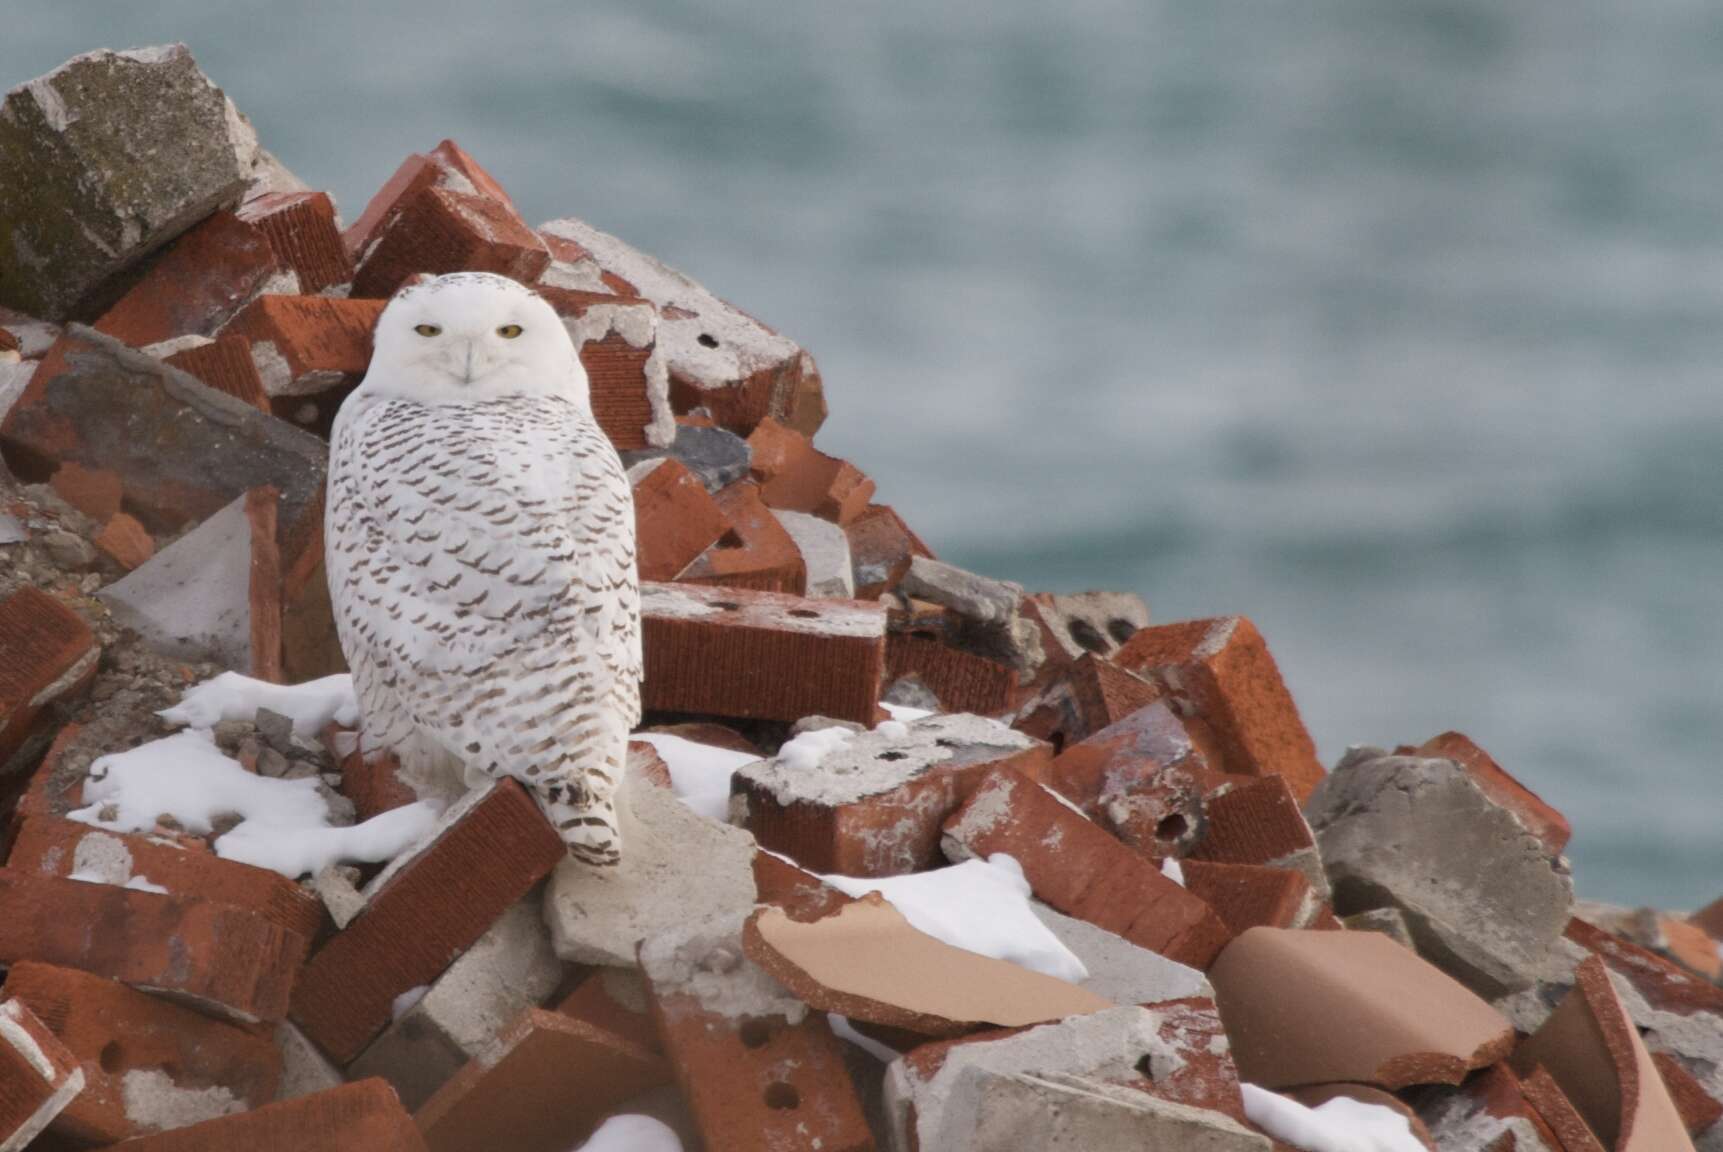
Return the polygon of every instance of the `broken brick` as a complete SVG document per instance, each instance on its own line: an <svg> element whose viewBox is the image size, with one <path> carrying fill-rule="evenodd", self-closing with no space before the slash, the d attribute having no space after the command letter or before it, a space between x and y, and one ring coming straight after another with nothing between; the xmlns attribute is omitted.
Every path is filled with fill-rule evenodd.
<svg viewBox="0 0 1723 1152"><path fill-rule="evenodd" d="M1085 653L1057 672L1019 711L1014 726L1030 735L1047 741L1060 752L1162 698L1162 689L1100 657Z"/></svg>
<svg viewBox="0 0 1723 1152"><path fill-rule="evenodd" d="M153 837L114 832L50 815L32 815L22 820L5 865L11 871L45 877L67 877L80 872L104 872L106 861L114 861L115 875L103 877L116 884L140 876L175 895L240 908L312 942L324 925L320 902L295 882L275 872L223 858L210 851L183 848Z"/></svg>
<svg viewBox="0 0 1723 1152"><path fill-rule="evenodd" d="M0 602L0 648L7 656L0 664L0 766L4 764L40 734L38 721L51 706L75 695L93 679L100 651L89 627L79 615L49 594L27 585Z"/></svg>
<svg viewBox="0 0 1723 1152"><path fill-rule="evenodd" d="M677 460L666 458L637 465L628 473L633 489L639 574L643 580L673 581L685 568L729 531L730 526L718 504L694 475Z"/></svg>
<svg viewBox="0 0 1723 1152"><path fill-rule="evenodd" d="M282 398L308 397L357 382L368 368L372 350L372 334L386 302L377 300L265 294L253 302L223 329L223 336L242 336L251 342L251 352L266 394L280 405Z"/></svg>
<svg viewBox="0 0 1723 1152"><path fill-rule="evenodd" d="M210 336L263 290L294 291L299 287L292 277L282 280L282 267L266 235L227 210L211 215L179 239L149 266L140 279L94 324L95 329L138 348L187 335Z"/></svg>
<svg viewBox="0 0 1723 1152"><path fill-rule="evenodd" d="M125 1145L126 1152L232 1152L235 1148L255 1152L427 1152L421 1133L386 1082L373 1078L281 1101L262 1108L140 1138Z"/></svg>
<svg viewBox="0 0 1723 1152"><path fill-rule="evenodd" d="M818 872L867 877L888 876L923 870L940 864L941 825L992 768L1006 765L1037 779L1049 760L1049 748L997 722L963 714L926 717L901 730L861 732L825 755L815 772L793 757L764 760L737 770L732 790L746 798L747 826L762 848L781 853Z"/></svg>
<svg viewBox="0 0 1723 1152"><path fill-rule="evenodd" d="M964 651L933 638L893 630L887 641L887 678L890 682L912 675L936 696L943 711L972 713L982 715L1002 715L1011 708L1017 683L1017 674L1009 665Z"/></svg>
<svg viewBox="0 0 1723 1152"><path fill-rule="evenodd" d="M0 1002L0 1147L10 1152L22 1152L84 1090L84 1074L75 1057L63 1047L46 1025L21 1000L10 998Z"/></svg>
<svg viewBox="0 0 1723 1152"><path fill-rule="evenodd" d="M1492 801L1514 813L1521 823L1541 841L1550 855L1560 856L1571 835L1571 827L1564 816L1509 774L1481 748L1460 732L1447 732L1431 739L1410 752L1414 756L1446 758L1460 764L1467 774Z"/></svg>
<svg viewBox="0 0 1723 1152"><path fill-rule="evenodd" d="M365 749L358 733L351 733L355 745L339 760L342 779L339 791L355 804L357 820L364 821L384 812L416 802L418 793L399 776L399 761L393 752L377 749ZM334 749L334 741L326 739L325 743Z"/></svg>
<svg viewBox="0 0 1723 1152"><path fill-rule="evenodd" d="M88 468L74 461L62 464L55 470L50 483L56 494L68 504L95 522L104 522L119 512L123 494L123 484L118 474L110 470L98 468Z"/></svg>
<svg viewBox="0 0 1723 1152"><path fill-rule="evenodd" d="M128 1107L128 1096L147 1095L147 1089L126 1086L134 1074L162 1076L167 1089L222 1090L227 1107L259 1108L273 1101L281 1069L280 1057L272 1040L121 984L74 969L24 962L13 965L6 976L4 995L31 1008L84 1069L85 1089L54 1124L55 1132L93 1144L114 1142L167 1126L145 1106L135 1116Z"/></svg>
<svg viewBox="0 0 1723 1152"><path fill-rule="evenodd" d="M624 1039L644 1051L662 1055L662 1046L650 1016L646 988L638 971L601 967L594 970L557 1004L555 1010L558 1014L587 1023Z"/></svg>
<svg viewBox="0 0 1723 1152"><path fill-rule="evenodd" d="M1036 897L1067 915L1086 920L1131 942L1193 967L1206 968L1230 937L1225 925L1203 901L1165 876L1151 863L1067 806L1047 790L1008 768L995 768L944 826L946 854L954 858L1005 853L1017 859Z"/></svg>
<svg viewBox="0 0 1723 1152"><path fill-rule="evenodd" d="M1085 739L1067 747L1049 765L1044 782L1130 846L1147 856L1183 856L1204 833L1203 785L1208 763L1172 710L1163 701L1155 701Z"/></svg>
<svg viewBox="0 0 1723 1152"><path fill-rule="evenodd" d="M415 1116L431 1152L486 1152L503 1147L517 1152L564 1152L579 1145L603 1118L632 1097L668 1081L669 1071L664 1059L649 1048L583 1020L557 1012L530 1008L499 1037L499 1054L491 1061L470 1061L419 1109Z"/></svg>
<svg viewBox="0 0 1723 1152"><path fill-rule="evenodd" d="M875 605L801 598L741 589L647 583L642 584L642 620L645 661L643 693L646 710L739 718L793 721L812 714L871 725L875 718L884 656L885 612Z"/></svg>
<svg viewBox="0 0 1723 1152"><path fill-rule="evenodd" d="M1314 927L1325 906L1302 873L1289 869L1240 864L1224 864L1192 859L1181 862L1184 886L1207 903L1235 935L1257 926L1297 929Z"/></svg>
<svg viewBox="0 0 1723 1152"><path fill-rule="evenodd" d="M876 485L851 464L817 451L808 437L768 417L762 420L747 439L752 453L751 475L760 484L762 499L772 509L810 513L847 527L867 510Z"/></svg>
<svg viewBox="0 0 1723 1152"><path fill-rule="evenodd" d="M875 1146L846 1067L843 1049L822 1015L813 1013L743 957L738 924L722 919L688 926L677 935L646 941L640 957L649 985L653 1016L682 1093L695 1117L707 1152L787 1152L817 1146L830 1152L863 1152Z"/></svg>
<svg viewBox="0 0 1723 1152"><path fill-rule="evenodd" d="M1723 942L1723 898L1719 898L1690 916L1689 921L1700 928L1716 941Z"/></svg>
<svg viewBox="0 0 1723 1152"><path fill-rule="evenodd" d="M93 540L97 549L127 571L135 570L154 555L154 540L135 517L122 512L111 517Z"/></svg>
<svg viewBox="0 0 1723 1152"><path fill-rule="evenodd" d="M787 861L777 854L769 851L757 851L754 856L753 869L759 903L782 908L795 920L812 920L828 915L850 902L851 897L828 885L815 874Z"/></svg>
<svg viewBox="0 0 1723 1152"><path fill-rule="evenodd" d="M1305 874L1319 894L1327 894L1329 885L1313 832L1292 793L1290 783L1278 775L1225 783L1208 793L1204 801L1205 824L1202 838L1189 852L1190 858L1221 863L1258 865L1280 868L1294 868Z"/></svg>
<svg viewBox="0 0 1723 1152"><path fill-rule="evenodd" d="M466 796L442 816L435 836L397 859L368 887L365 909L310 959L294 993L292 1018L307 1035L340 1064L350 1062L390 1022L394 998L413 988L432 983L459 954L471 946L509 906L519 900L565 856L562 841L526 791L510 778Z"/></svg>
<svg viewBox="0 0 1723 1152"><path fill-rule="evenodd" d="M189 1001L202 1009L245 1021L277 1020L285 1013L289 993L307 947L305 938L255 913L209 901L60 878L48 878L5 868L0 871L0 965L29 960L76 968Z"/></svg>
<svg viewBox="0 0 1723 1152"><path fill-rule="evenodd" d="M248 603L249 608L250 676L271 683L283 683L282 650L283 605L282 598L282 566L277 529L277 507L279 494L272 486L247 491L245 498L245 516L249 526L250 541Z"/></svg>
<svg viewBox="0 0 1723 1152"><path fill-rule="evenodd" d="M680 582L803 595L806 587L806 567L794 540L761 499L758 486L750 482L731 483L714 497L731 530L680 574Z"/></svg>
<svg viewBox="0 0 1723 1152"><path fill-rule="evenodd" d="M1521 1089L1526 1099L1556 1136L1563 1152L1609 1152L1618 1146L1612 1142L1606 1149L1569 1096L1542 1065L1532 1065L1521 1069Z"/></svg>
<svg viewBox="0 0 1723 1152"><path fill-rule="evenodd" d="M543 243L506 200L432 185L406 196L367 249L359 254L352 289L355 298L387 299L411 276L421 273L440 274L462 271L489 272L530 284L550 265L550 255Z"/></svg>
<svg viewBox="0 0 1723 1152"><path fill-rule="evenodd" d="M1690 1136L1697 1139L1723 1120L1723 1102L1714 1099L1687 1068L1667 1053L1655 1050L1650 1056Z"/></svg>
<svg viewBox="0 0 1723 1152"><path fill-rule="evenodd" d="M351 280L354 269L337 224L333 201L325 191L267 193L247 201L237 211L238 218L264 235L279 264L297 275L299 292L310 295Z"/></svg>
<svg viewBox="0 0 1723 1152"><path fill-rule="evenodd" d="M1219 770L1230 774L1260 776L1276 774L1286 777L1298 802L1303 803L1325 775L1312 742L1263 638L1247 618L1236 616L1149 627L1137 632L1113 657L1121 666L1162 685L1188 725L1198 722L1211 733Z"/></svg>
<svg viewBox="0 0 1723 1152"><path fill-rule="evenodd" d="M1497 1063L1468 1079L1458 1091L1442 1095L1420 1111L1440 1148L1480 1147L1484 1152L1564 1152L1561 1144L1527 1096L1521 1080L1506 1063Z"/></svg>
<svg viewBox="0 0 1723 1152"><path fill-rule="evenodd" d="M166 357L166 363L188 373L205 384L265 413L273 412L256 363L252 357L250 341L239 335L223 335L211 341L183 348Z"/></svg>
<svg viewBox="0 0 1723 1152"><path fill-rule="evenodd" d="M1109 657L1149 623L1149 610L1141 597L1133 594L1097 591L1073 594L1040 593L1025 598L1022 608L1024 615L1041 630L1044 650L1049 658L1059 663L1073 661L1085 656Z"/></svg>
<svg viewBox="0 0 1723 1152"><path fill-rule="evenodd" d="M512 203L500 184L454 141L445 139L430 153L410 155L368 203L356 221L344 231L343 241L353 260L361 259L378 238L383 228L393 220L413 195L427 187L445 186L490 197L512 207Z"/></svg>
<svg viewBox="0 0 1723 1152"><path fill-rule="evenodd" d="M586 372L592 415L620 453L654 446L669 447L678 429L669 403L667 370L657 348L658 315L651 303L598 292L575 291L540 285L537 292L561 315Z"/></svg>
<svg viewBox="0 0 1723 1152"><path fill-rule="evenodd" d="M895 589L907 571L914 556L932 557L932 553L889 505L870 504L845 527L852 559L856 598L875 599Z"/></svg>

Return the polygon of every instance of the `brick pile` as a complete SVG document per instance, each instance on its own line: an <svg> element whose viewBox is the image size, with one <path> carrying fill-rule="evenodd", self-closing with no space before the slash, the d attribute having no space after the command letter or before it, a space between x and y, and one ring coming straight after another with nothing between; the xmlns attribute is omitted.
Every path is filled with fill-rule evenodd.
<svg viewBox="0 0 1723 1152"><path fill-rule="evenodd" d="M1244 616L1157 624L1134 595L1037 593L941 562L859 468L814 446L827 404L809 353L673 269L574 218L530 227L497 179L452 140L407 159L351 224L272 159L182 48L91 54L6 95L0 114L0 496L0 1149L573 1149L619 1114L658 1116L692 1149L1295 1148L1260 1105L1262 1088L1314 1107L1341 1097L1400 1111L1420 1145L1445 1152L1723 1149L1723 901L1692 915L1574 903L1564 819L1462 734L1391 749L1355 748L1326 772L1262 635ZM510 780L468 794L395 861L295 880L211 852L222 829L113 833L70 820L93 759L161 736L157 711L220 670L288 684L343 671L322 570L321 507L329 422L367 368L371 329L389 295L419 273L492 270L535 286L564 319L589 373L596 416L630 467L644 589L647 730L735 755L726 812L684 805L652 744L634 743L622 801L625 865L602 875L572 864L529 796ZM1004 855L1016 863L1034 915L1087 970L1081 985L938 941L878 896L854 899L821 878L922 875ZM311 741L263 711L216 727L218 747L259 775L309 776L356 820L416 799L390 759L361 757L338 725ZM797 732L853 731L821 759L784 747ZM87 861L119 855L151 884L87 875Z"/></svg>

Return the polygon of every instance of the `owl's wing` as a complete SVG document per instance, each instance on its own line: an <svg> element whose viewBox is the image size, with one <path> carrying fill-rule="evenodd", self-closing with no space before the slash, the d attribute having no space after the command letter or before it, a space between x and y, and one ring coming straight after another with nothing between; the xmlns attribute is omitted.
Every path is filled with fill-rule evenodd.
<svg viewBox="0 0 1723 1152"><path fill-rule="evenodd" d="M347 639L379 666L382 680L418 722L464 759L496 760L501 771L537 744L564 740L577 717L598 708L631 726L638 721L641 654L632 498L620 461L600 430L574 405L554 398L523 398L462 407L431 407L391 400L364 409L338 430L337 462L331 467L331 546L346 551L331 567L331 584ZM516 734L536 733L530 743L497 735L499 725Z"/></svg>

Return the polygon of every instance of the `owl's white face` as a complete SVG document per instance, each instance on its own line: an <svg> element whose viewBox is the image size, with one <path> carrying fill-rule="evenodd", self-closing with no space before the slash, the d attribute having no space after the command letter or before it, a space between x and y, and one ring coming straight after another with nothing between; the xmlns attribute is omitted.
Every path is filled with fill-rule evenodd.
<svg viewBox="0 0 1723 1152"><path fill-rule="evenodd" d="M400 291L389 303L377 323L372 361L358 393L407 399L426 404L469 404L515 396L564 396L588 408L588 381L566 328L551 306L525 286L501 276L485 273L451 273Z"/></svg>

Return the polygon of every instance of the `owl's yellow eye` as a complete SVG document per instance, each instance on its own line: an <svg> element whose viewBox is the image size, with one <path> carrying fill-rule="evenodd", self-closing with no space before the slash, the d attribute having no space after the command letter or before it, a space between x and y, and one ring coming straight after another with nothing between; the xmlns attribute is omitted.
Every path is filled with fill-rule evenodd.
<svg viewBox="0 0 1723 1152"><path fill-rule="evenodd" d="M497 329L497 334L505 339L514 339L518 337L522 334L523 330L522 326L517 324L511 324L502 326Z"/></svg>
<svg viewBox="0 0 1723 1152"><path fill-rule="evenodd" d="M428 324L421 324L414 327L414 331L418 334L424 337L433 337L441 334L442 330L439 326Z"/></svg>

